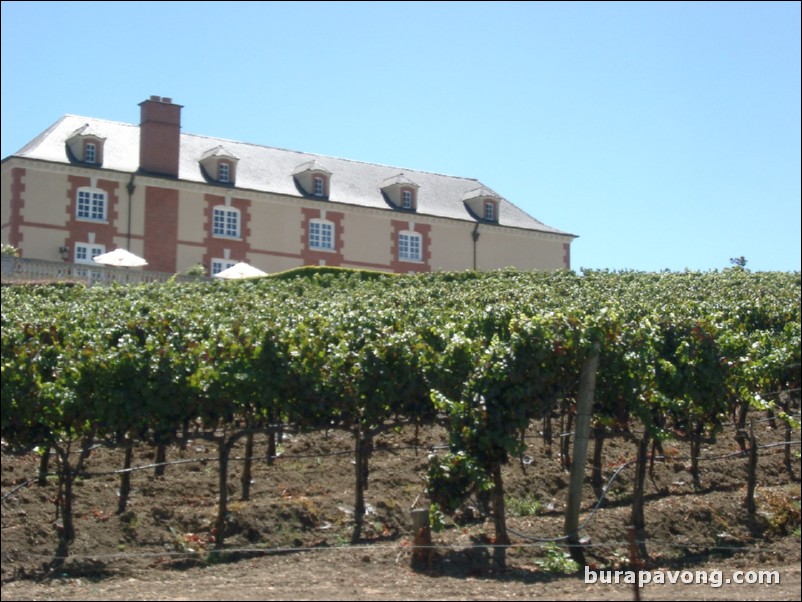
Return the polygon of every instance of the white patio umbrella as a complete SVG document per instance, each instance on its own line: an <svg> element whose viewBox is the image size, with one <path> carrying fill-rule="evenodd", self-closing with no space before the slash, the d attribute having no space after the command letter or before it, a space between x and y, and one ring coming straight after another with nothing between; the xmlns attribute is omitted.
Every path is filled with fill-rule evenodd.
<svg viewBox="0 0 802 602"><path fill-rule="evenodd" d="M137 267L144 266L148 264L146 260L122 248L118 248L113 251L99 255L93 258L93 261L99 264L120 267Z"/></svg>
<svg viewBox="0 0 802 602"><path fill-rule="evenodd" d="M240 279L255 278L267 276L267 273L244 262L240 262L216 274L213 277L227 279Z"/></svg>

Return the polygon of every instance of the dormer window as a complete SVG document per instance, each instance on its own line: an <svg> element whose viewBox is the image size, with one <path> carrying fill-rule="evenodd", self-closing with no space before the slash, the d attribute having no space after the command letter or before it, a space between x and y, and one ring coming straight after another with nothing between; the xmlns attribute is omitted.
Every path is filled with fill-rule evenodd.
<svg viewBox="0 0 802 602"><path fill-rule="evenodd" d="M93 142L86 142L84 149L84 158L86 163L90 163L92 164L96 163L96 144Z"/></svg>
<svg viewBox="0 0 802 602"><path fill-rule="evenodd" d="M330 197L330 188L331 172L315 160L297 166L292 175L300 192L305 195L326 199Z"/></svg>
<svg viewBox="0 0 802 602"><path fill-rule="evenodd" d="M500 216L499 208L501 199L492 191L484 187L468 191L463 196L463 201L470 214L476 219L484 221L498 223Z"/></svg>
<svg viewBox="0 0 802 602"><path fill-rule="evenodd" d="M200 161L200 165L205 177L209 180L217 183L230 185L236 183L236 169L239 159L234 155L222 146L218 146L205 152Z"/></svg>
<svg viewBox="0 0 802 602"><path fill-rule="evenodd" d="M90 125L86 124L74 132L67 140L67 151L71 161L94 165L101 165L103 161L103 147L105 139Z"/></svg>
<svg viewBox="0 0 802 602"><path fill-rule="evenodd" d="M221 183L230 183L230 165L226 162L220 162L218 168L218 181Z"/></svg>
<svg viewBox="0 0 802 602"><path fill-rule="evenodd" d="M415 211L417 208L417 198L419 186L408 178L402 173L396 176L389 178L383 182L381 189L383 195L386 201L392 206L397 209L402 209L408 211Z"/></svg>

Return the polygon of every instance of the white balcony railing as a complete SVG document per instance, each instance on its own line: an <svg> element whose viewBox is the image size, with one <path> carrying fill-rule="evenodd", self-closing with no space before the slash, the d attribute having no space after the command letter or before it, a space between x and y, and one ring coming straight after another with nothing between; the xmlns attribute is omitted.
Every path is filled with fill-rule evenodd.
<svg viewBox="0 0 802 602"><path fill-rule="evenodd" d="M86 264L52 261L6 256L2 256L2 283L23 282L79 282L88 285L117 283L124 284L134 284L166 281L171 278L181 281L197 280L197 277L168 273L148 271L137 268L125 268Z"/></svg>

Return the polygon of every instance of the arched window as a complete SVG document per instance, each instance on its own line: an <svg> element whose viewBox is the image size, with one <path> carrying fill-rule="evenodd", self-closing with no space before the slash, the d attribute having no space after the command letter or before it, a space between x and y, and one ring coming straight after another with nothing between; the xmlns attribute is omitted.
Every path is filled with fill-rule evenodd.
<svg viewBox="0 0 802 602"><path fill-rule="evenodd" d="M309 221L308 243L309 249L324 250L334 250L334 224L330 221L319 219L313 219Z"/></svg>
<svg viewBox="0 0 802 602"><path fill-rule="evenodd" d="M213 211L212 235L216 237L240 238L240 210L226 206L216 206Z"/></svg>
<svg viewBox="0 0 802 602"><path fill-rule="evenodd" d="M418 262L422 261L422 238L421 234L406 230L398 233L398 261L407 261Z"/></svg>
<svg viewBox="0 0 802 602"><path fill-rule="evenodd" d="M76 218L80 220L103 222L107 222L107 196L105 191L94 188L82 187L77 190Z"/></svg>

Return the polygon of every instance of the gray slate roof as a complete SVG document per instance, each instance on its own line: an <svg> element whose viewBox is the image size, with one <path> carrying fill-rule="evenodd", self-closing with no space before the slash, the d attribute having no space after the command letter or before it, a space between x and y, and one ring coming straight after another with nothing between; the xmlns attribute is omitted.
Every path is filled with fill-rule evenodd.
<svg viewBox="0 0 802 602"><path fill-rule="evenodd" d="M416 213L471 222L477 221L462 202L467 192L482 188L500 198L499 225L569 236L575 236L546 225L530 216L477 180L311 154L204 136L182 133L180 137L179 180L206 183L199 161L221 147L228 154L237 157L236 188L301 197L293 177L301 165L310 163L331 173L328 201L390 210L380 190L390 180L402 173L404 178L418 185ZM123 172L137 172L139 167L139 126L85 117L66 115L12 156L61 163L70 163L65 144L77 129L88 126L87 130L104 139L103 168Z"/></svg>

